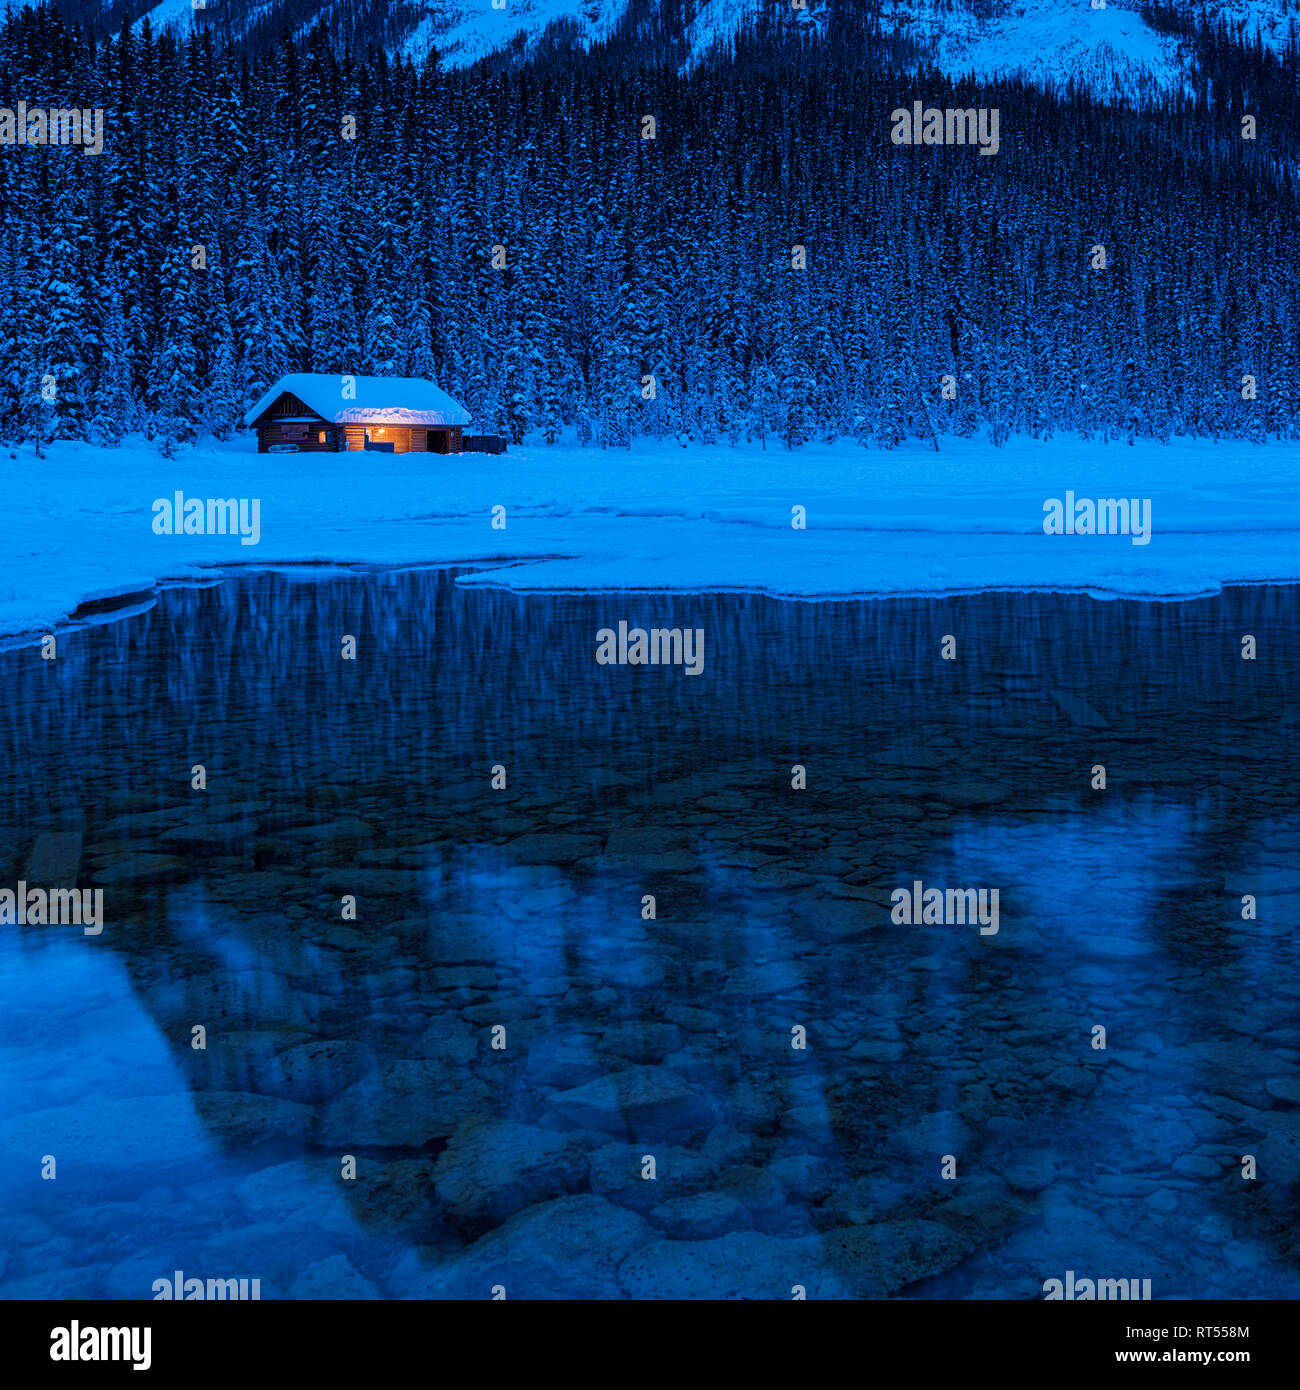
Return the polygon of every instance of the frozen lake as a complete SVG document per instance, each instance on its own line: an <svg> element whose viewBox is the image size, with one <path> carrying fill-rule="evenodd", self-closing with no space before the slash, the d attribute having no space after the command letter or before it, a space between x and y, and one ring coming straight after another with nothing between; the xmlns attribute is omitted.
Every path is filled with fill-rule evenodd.
<svg viewBox="0 0 1300 1390"><path fill-rule="evenodd" d="M0 653L1 888L17 886L49 833L82 836L75 882L104 888L105 929L93 938L72 927L0 925L0 1296L149 1298L159 1278L258 1278L265 1297L688 1297L1040 1297L1049 1278L1150 1278L1153 1298L1298 1296L1294 1236L1300 1161L1300 834L1293 779L1300 733L1300 589L1239 588L1177 604L1020 593L811 604L740 595L520 595L429 570L256 572L214 586L168 588L142 613L61 633L54 662L33 646ZM597 664L597 631L619 625L703 630L704 669ZM915 885L998 890L998 928L891 921L894 892Z"/></svg>

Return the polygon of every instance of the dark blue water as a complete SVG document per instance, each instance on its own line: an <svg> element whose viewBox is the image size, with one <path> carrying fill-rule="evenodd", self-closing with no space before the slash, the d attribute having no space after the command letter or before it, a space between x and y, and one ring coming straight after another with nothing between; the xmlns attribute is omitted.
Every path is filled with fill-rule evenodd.
<svg viewBox="0 0 1300 1390"><path fill-rule="evenodd" d="M259 1278L264 1297L758 1297L1041 1297L1048 1278L1150 1278L1154 1298L1296 1296L1300 1291L1300 996L1296 936L1300 881L1294 773L1300 720L1299 591L1275 587L1168 605L1015 594L857 604L793 604L740 596L523 597L457 586L447 571L253 575L212 587L169 589L147 613L64 632L55 662L31 648L0 654L0 888L16 886L60 834L81 836L69 874L105 891L105 929L0 925L0 1293L149 1299L157 1278ZM596 630L619 622L705 629L705 672L596 665ZM999 889L999 927L893 924L891 891L913 884Z"/></svg>

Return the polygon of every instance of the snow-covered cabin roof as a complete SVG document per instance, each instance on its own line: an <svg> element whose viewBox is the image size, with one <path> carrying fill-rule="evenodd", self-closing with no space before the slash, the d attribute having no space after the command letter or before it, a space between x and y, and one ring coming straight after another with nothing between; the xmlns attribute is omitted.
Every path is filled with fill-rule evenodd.
<svg viewBox="0 0 1300 1390"><path fill-rule="evenodd" d="M251 427L285 392L291 393L326 421L336 424L358 424L456 426L471 424L471 416L465 408L428 380L416 378L349 376L293 372L277 381L244 417L244 426ZM345 394L345 383L353 387Z"/></svg>

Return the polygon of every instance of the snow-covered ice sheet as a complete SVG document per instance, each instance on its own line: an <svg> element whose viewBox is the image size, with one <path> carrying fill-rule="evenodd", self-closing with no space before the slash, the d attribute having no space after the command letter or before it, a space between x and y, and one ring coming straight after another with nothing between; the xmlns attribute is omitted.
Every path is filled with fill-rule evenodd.
<svg viewBox="0 0 1300 1390"><path fill-rule="evenodd" d="M1019 588L1081 590L1104 596L1185 597L1212 592L1225 584L1300 581L1300 450L1293 445L1197 441L1134 445L1016 439L998 450L981 441L946 440L942 453L916 446L881 453L849 442L801 449L638 444L629 450L513 446L506 455L257 454L252 438L188 449L169 460L141 440L113 450L60 442L38 461L27 446L4 460L0 491L9 545L0 583L0 634L42 632L86 602L120 594L145 595L160 581L199 578L215 566L316 562L385 564L474 563L482 567L461 581L531 590L650 589L741 589L802 598ZM1150 498L1152 538L1044 534L1044 503L1069 491L1079 498ZM240 535L155 535L153 503L179 492L186 498L259 498L260 534L257 545L242 545ZM790 526L795 506L806 508L807 529ZM505 530L490 524L497 505L505 507Z"/></svg>

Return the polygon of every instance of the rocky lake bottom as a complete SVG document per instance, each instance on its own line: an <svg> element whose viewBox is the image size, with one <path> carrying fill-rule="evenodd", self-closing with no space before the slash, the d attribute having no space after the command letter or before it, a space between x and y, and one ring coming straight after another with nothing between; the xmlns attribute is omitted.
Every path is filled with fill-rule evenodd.
<svg viewBox="0 0 1300 1390"><path fill-rule="evenodd" d="M150 1298L159 1278L258 1278L263 1298L785 1298L1040 1298L1050 1278L1150 1278L1153 1298L1262 1298L1300 1295L1300 838L1294 772L1300 733L1300 589L1276 586L1163 605L1034 592L816 604L723 594L523 595L455 584L455 571L302 569L168 588L138 611L72 622L47 661L37 645L0 652L0 888L46 876L104 891L104 928L0 924L0 1297ZM705 670L597 665L596 632L619 622L705 631ZM894 891L914 885L998 889L998 929L892 921Z"/></svg>

